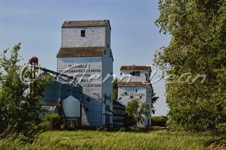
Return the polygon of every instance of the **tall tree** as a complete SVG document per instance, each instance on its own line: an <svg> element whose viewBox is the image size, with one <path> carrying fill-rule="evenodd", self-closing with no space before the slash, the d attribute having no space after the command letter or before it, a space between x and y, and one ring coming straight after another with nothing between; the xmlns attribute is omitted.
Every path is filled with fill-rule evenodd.
<svg viewBox="0 0 226 150"><path fill-rule="evenodd" d="M163 69L164 69L168 79L166 83L167 101L170 108L169 117L170 115L171 124L176 124L177 126L181 126L185 129L198 131L203 130L217 130L220 126L225 125L226 119L226 91L225 93L226 85L226 41L226 1L222 0L159 0L159 5L160 15L156 22L157 26L160 28L160 32L171 34L172 37L169 45L156 53L155 60L156 64ZM196 75L205 75L205 78L200 78Z"/></svg>
<svg viewBox="0 0 226 150"><path fill-rule="evenodd" d="M134 125L138 123L139 122L144 122L146 117L149 117L150 113L151 112L149 111L153 111L151 113L155 113L154 107L153 105L158 98L159 97L154 96L151 98L155 100L151 103L151 110L150 109L150 107L148 103L146 102L141 102L137 99L134 99L128 102L126 106L127 120L128 121L130 125Z"/></svg>
<svg viewBox="0 0 226 150"><path fill-rule="evenodd" d="M113 82L113 100L117 100L118 94L118 80L116 77Z"/></svg>
<svg viewBox="0 0 226 150"><path fill-rule="evenodd" d="M140 109L139 101L136 99L132 99L134 100L129 101L126 106L126 114L127 114L126 118L127 122L130 122L125 124L133 125L137 124L138 120L139 122L141 118L140 115L139 111Z"/></svg>
<svg viewBox="0 0 226 150"><path fill-rule="evenodd" d="M156 96L156 92L155 94L153 87L151 93L152 91L152 95L151 99L152 97L151 102L151 110L152 112L150 113L155 114L155 110L156 111L154 106L154 102L155 104L156 102L159 98L159 96Z"/></svg>
<svg viewBox="0 0 226 150"><path fill-rule="evenodd" d="M46 77L39 79L35 80L32 84L32 90L32 94L28 94L28 89L30 88L31 84L25 84L21 81L20 74L24 72L20 72L21 67L17 64L20 61L18 53L20 49L20 44L16 44L13 48L10 53L8 49L4 51L0 58L0 67L1 65L0 74L0 83L1 81L0 90L0 136L6 136L10 134L10 133L15 134L21 134L26 136L30 136L34 135L37 125L40 122L39 115L41 111L42 101L41 99L42 93L47 85L50 83L50 78ZM28 75L33 72L28 71ZM8 59L7 56L11 56Z"/></svg>

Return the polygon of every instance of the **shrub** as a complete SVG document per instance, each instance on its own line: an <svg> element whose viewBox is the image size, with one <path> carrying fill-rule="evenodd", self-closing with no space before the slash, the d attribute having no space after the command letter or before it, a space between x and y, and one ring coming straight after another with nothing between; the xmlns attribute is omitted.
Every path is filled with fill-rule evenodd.
<svg viewBox="0 0 226 150"><path fill-rule="evenodd" d="M53 114L49 114L45 116L43 123L44 128L47 130L58 129L60 129L62 124L62 120L60 116L58 114L54 113Z"/></svg>
<svg viewBox="0 0 226 150"><path fill-rule="evenodd" d="M168 120L166 116L152 116L151 118L151 122L152 126L155 126L166 127L167 120Z"/></svg>
<svg viewBox="0 0 226 150"><path fill-rule="evenodd" d="M125 127L133 126L136 125L137 122L135 117L133 116L129 116L127 112L125 115Z"/></svg>
<svg viewBox="0 0 226 150"><path fill-rule="evenodd" d="M226 133L226 123L221 123L223 124L219 124L217 127L218 131L225 133Z"/></svg>

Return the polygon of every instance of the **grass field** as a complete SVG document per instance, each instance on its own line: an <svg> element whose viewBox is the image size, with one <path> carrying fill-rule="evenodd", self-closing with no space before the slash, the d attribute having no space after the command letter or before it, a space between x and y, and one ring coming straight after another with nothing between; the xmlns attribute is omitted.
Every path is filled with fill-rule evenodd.
<svg viewBox="0 0 226 150"><path fill-rule="evenodd" d="M146 133L138 132L109 132L87 131L82 130L78 131L51 131L42 133L32 144L24 143L19 142L19 140L9 141L11 140L0 140L0 150L22 149L21 150L27 149L32 150L48 150L52 149L67 150L82 149L80 150L88 149L92 149L101 150L105 149L122 150L194 150L217 149L226 149L225 145L221 144L217 146L212 145L206 146L207 142L213 139L211 136L198 135L190 134L183 132L175 132L159 131L155 131Z"/></svg>

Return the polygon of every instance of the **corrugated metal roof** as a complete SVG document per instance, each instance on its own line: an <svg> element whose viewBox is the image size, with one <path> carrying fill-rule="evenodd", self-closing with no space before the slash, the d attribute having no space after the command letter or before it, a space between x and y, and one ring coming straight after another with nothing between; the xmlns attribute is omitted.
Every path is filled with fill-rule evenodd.
<svg viewBox="0 0 226 150"><path fill-rule="evenodd" d="M88 27L103 26L107 26L107 25L109 22L109 20L82 20L78 21L65 21L62 26L62 28L66 28L77 27Z"/></svg>
<svg viewBox="0 0 226 150"><path fill-rule="evenodd" d="M119 87L126 86L148 86L151 84L147 82L119 82L118 85Z"/></svg>
<svg viewBox="0 0 226 150"><path fill-rule="evenodd" d="M74 47L70 48L60 48L60 49L56 57L58 58L67 57L90 57L103 56L104 54L104 47Z"/></svg>
<svg viewBox="0 0 226 150"><path fill-rule="evenodd" d="M121 66L120 70L147 70L147 71L151 70L151 67L149 66Z"/></svg>

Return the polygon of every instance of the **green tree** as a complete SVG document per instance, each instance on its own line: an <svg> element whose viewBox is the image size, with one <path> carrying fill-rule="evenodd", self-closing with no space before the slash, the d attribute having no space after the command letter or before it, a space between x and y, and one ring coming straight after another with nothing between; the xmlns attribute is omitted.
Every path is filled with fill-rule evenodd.
<svg viewBox="0 0 226 150"><path fill-rule="evenodd" d="M152 95L151 106L151 110L152 112L150 113L155 114L155 110L156 111L154 107L154 103L156 103L156 102L159 98L160 97L156 96L156 94L153 89L152 87Z"/></svg>
<svg viewBox="0 0 226 150"><path fill-rule="evenodd" d="M118 94L118 80L116 77L113 82L113 100L117 100Z"/></svg>
<svg viewBox="0 0 226 150"><path fill-rule="evenodd" d="M139 111L138 113L139 109L139 101L136 99L132 99L134 100L129 101L126 106L126 110L125 108L127 116L127 117L126 119L128 123L125 124L132 125L136 125L137 121L138 123L139 117Z"/></svg>
<svg viewBox="0 0 226 150"><path fill-rule="evenodd" d="M49 114L45 115L45 117L43 121L43 123L44 129L48 130L59 129L60 129L60 128L62 124L62 120L61 116L58 115L60 114L54 113L53 114Z"/></svg>
<svg viewBox="0 0 226 150"><path fill-rule="evenodd" d="M150 107L148 103L146 102L141 103L138 99L134 99L130 101L127 104L126 109L127 119L129 123L126 124L135 125L139 122L145 122L145 118L148 117L149 117L150 111Z"/></svg>
<svg viewBox="0 0 226 150"><path fill-rule="evenodd" d="M167 76L166 89L166 96L168 105L170 108L169 116L170 123L178 126L182 126L185 129L194 131L213 130L217 130L219 126L225 125L226 119L226 91L225 93L226 85L226 41L226 1L222 0L159 0L159 5L160 15L156 22L157 26L160 28L160 32L170 34L172 37L169 45L156 53L155 58L155 63L164 70ZM196 78L198 74L205 75L200 78ZM171 82L176 80L180 82Z"/></svg>
<svg viewBox="0 0 226 150"><path fill-rule="evenodd" d="M151 119L152 121L151 122L152 126L157 126L166 127L167 120L167 116L152 116Z"/></svg>
<svg viewBox="0 0 226 150"><path fill-rule="evenodd" d="M8 49L4 51L0 58L0 67L1 65L0 74L0 83L1 81L0 90L0 132L2 137L7 136L11 134L18 134L28 136L32 136L37 130L37 126L40 122L39 115L41 111L42 101L41 99L42 93L47 85L50 83L50 78L46 77L39 79L35 80L32 84L24 84L20 79L20 68L21 68L18 64L20 60L18 52L19 52L21 44L16 44L13 48L10 53ZM28 94L28 90L32 85L32 94ZM10 55L9 59L6 57Z"/></svg>

